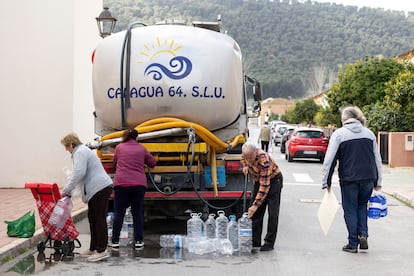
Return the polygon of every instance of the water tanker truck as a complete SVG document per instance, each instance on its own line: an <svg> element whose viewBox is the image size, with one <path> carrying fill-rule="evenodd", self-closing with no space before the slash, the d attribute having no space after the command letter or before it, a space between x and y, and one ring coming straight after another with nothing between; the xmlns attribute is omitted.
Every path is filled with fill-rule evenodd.
<svg viewBox="0 0 414 276"><path fill-rule="evenodd" d="M158 216L179 216L189 212L215 212L219 209L240 215L249 199L251 185L241 171L241 147L248 137L248 118L257 116L260 111L261 90L260 83L253 78L244 75L242 63L242 53L237 42L224 32L219 19L217 22L194 22L190 25L175 21L159 23L151 26L137 22L130 24L127 30L116 33L104 38L97 46L93 54L93 95L95 110L95 133L100 136L93 142L88 144L90 148L96 149L105 169L112 177L115 173L112 161L114 147L121 142L122 131L128 128L134 128L139 132L138 140L158 160L155 168L147 169L148 188L145 197L145 206L146 218Z"/></svg>

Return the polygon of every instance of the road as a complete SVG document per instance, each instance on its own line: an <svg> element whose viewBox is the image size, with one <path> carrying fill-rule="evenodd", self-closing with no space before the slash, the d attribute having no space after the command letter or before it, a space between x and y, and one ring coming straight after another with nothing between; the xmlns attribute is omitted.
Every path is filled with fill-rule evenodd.
<svg viewBox="0 0 414 276"><path fill-rule="evenodd" d="M355 254L345 253L341 249L346 242L347 233L343 219L342 208L339 209L329 233L325 236L322 231L317 218L317 213L323 193L320 182L322 165L316 160L296 161L289 164L280 153L280 147L273 147L272 155L281 168L284 178L279 228L275 250L245 256L193 255L180 251L167 251L158 247L159 235L156 230L166 226L174 228L178 226L185 230L185 221L165 222L161 224L146 225L147 229L145 239L146 245L144 251L122 250L113 254L108 260L97 263L88 263L84 258L76 257L73 261L49 262L38 262L36 250L22 261L34 266L32 270L38 275L127 275L141 273L147 276L154 275L217 275L253 275L258 273L265 275L414 275L414 210L392 198L388 198L388 217L377 220L369 220L369 250ZM88 235L87 223L83 221L77 226L81 232L80 239L83 245L79 252L88 247ZM333 189L338 199L340 199L340 191L338 185L334 184ZM251 130L252 141L256 141L257 129ZM4 275L18 275L9 272Z"/></svg>

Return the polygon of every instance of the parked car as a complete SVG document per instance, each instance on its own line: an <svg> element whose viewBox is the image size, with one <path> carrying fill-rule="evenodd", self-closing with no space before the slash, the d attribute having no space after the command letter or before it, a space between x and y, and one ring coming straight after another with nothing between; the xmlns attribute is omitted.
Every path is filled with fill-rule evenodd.
<svg viewBox="0 0 414 276"><path fill-rule="evenodd" d="M320 162L323 163L328 145L329 141L325 136L323 130L318 128L300 127L293 132L290 139L286 143L286 150L285 157L288 162L292 162L296 158L312 158L319 159Z"/></svg>
<svg viewBox="0 0 414 276"><path fill-rule="evenodd" d="M274 121L270 121L269 126L270 124L272 136L272 139L273 141L273 137L277 126L280 125L285 125L286 123L286 122L278 120L272 120Z"/></svg>
<svg viewBox="0 0 414 276"><path fill-rule="evenodd" d="M280 144L282 136L284 132L289 126L290 125L284 124L278 124L275 128L275 129L272 133L272 135L274 143L276 146Z"/></svg>
<svg viewBox="0 0 414 276"><path fill-rule="evenodd" d="M284 132L281 139L280 145L280 149L281 153L285 153L286 149L286 141L290 139L291 135L297 128L296 126L288 126Z"/></svg>

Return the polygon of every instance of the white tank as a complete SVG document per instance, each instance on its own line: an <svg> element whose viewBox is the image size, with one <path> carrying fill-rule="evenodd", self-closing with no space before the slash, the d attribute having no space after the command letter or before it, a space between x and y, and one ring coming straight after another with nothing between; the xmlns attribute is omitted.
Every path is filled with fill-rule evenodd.
<svg viewBox="0 0 414 276"><path fill-rule="evenodd" d="M126 112L126 125L134 127L142 122L159 117L174 117L199 124L212 131L225 127L235 121L239 116L243 103L243 85L242 56L239 46L232 38L225 34L196 27L179 25L153 25L155 26L137 27L132 30L131 46L130 87L129 93L131 106ZM120 77L121 55L126 31L112 35L102 40L97 47L94 54L93 71L93 92L97 124L102 128L96 130L97 134L107 129L122 129L121 108ZM127 87L125 81L123 87Z"/></svg>

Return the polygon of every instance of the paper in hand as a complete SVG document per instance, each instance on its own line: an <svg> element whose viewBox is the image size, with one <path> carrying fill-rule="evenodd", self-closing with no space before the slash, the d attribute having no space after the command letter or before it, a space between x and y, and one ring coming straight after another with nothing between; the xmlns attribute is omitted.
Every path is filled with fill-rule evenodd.
<svg viewBox="0 0 414 276"><path fill-rule="evenodd" d="M329 192L327 188L318 211L318 218L322 229L325 235L326 236L330 228L335 217L337 211L339 207L339 204L335 195L331 188Z"/></svg>

